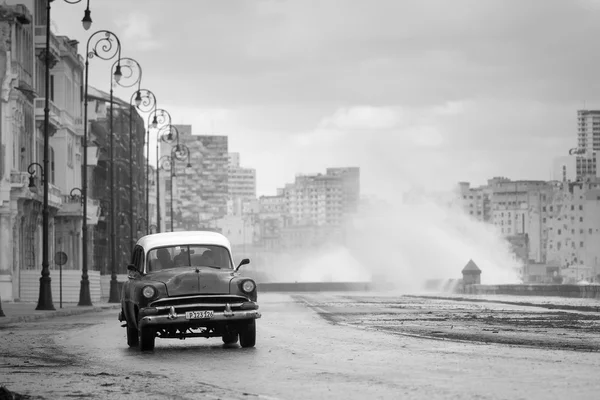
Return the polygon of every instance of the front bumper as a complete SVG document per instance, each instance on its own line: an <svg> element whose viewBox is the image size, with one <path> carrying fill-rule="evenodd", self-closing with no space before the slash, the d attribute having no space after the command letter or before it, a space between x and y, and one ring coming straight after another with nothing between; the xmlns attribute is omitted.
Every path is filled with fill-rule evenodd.
<svg viewBox="0 0 600 400"><path fill-rule="evenodd" d="M148 326L165 326L179 324L193 324L197 325L210 324L214 322L226 322L256 319L261 318L261 313L257 310L246 310L242 311L220 312L214 312L213 317L205 319L186 319L185 313L178 314L174 313L171 313L167 315L150 315L142 317L139 322L139 326L142 328Z"/></svg>

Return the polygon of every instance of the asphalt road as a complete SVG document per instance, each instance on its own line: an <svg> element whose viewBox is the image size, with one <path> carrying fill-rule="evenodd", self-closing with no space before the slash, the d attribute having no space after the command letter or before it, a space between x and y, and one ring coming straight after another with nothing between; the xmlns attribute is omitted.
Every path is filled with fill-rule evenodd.
<svg viewBox="0 0 600 400"><path fill-rule="evenodd" d="M594 399L600 392L597 376L600 366L599 314L551 311L540 308L407 298L388 294L357 293L315 294L269 294L259 296L263 317L257 323L257 348L243 350L238 346L224 347L219 339L157 340L155 351L143 354L127 347L124 330L116 319L116 311L89 314L2 327L0 331L0 382L14 392L51 398L151 398L196 399L200 398L355 399Z"/></svg>

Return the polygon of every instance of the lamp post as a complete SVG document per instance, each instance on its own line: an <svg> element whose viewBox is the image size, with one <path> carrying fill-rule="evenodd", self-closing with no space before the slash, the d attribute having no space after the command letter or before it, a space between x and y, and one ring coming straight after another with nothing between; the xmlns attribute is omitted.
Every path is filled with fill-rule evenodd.
<svg viewBox="0 0 600 400"><path fill-rule="evenodd" d="M49 267L48 254L49 250L48 245L49 238L48 219L49 210L48 209L48 181L44 168L41 164L34 162L29 165L27 170L30 175L28 187L32 193L38 193L37 185L35 181L36 171L36 167L39 168L43 187L43 195L44 199L43 212L43 230L42 237L43 243L42 266L42 275L40 279L40 287L38 303L36 310L55 310L52 300L51 287L50 285L51 281ZM44 165L48 166L48 161L45 157L44 161Z"/></svg>
<svg viewBox="0 0 600 400"><path fill-rule="evenodd" d="M139 111L146 113L150 113L156 109L156 97L149 89L138 89L134 100ZM146 170L145 187L145 194L146 206L145 217L146 221L149 221L149 173L149 149L150 125L146 130L147 137L146 140L146 162L145 166ZM146 229L148 234L148 226L146 223Z"/></svg>
<svg viewBox="0 0 600 400"><path fill-rule="evenodd" d="M146 214L146 218L148 222L147 229L147 233L150 233L150 225L151 221L150 216L150 198L149 194L151 186L155 186L155 180L154 182L155 174L154 167L150 166L147 162L146 166L148 170L146 176L146 200L147 207Z"/></svg>
<svg viewBox="0 0 600 400"><path fill-rule="evenodd" d="M142 69L139 63L135 60L131 58L126 57L117 60L113 66L114 70L117 66L117 62L121 68L122 78L116 83L123 88L129 88L137 85L137 89L132 95L129 104L129 191L129 220L133 222L134 216L134 192L133 187L134 183L133 174L133 113L135 109L133 106L134 101L137 107L142 103L141 93L140 93L142 74ZM133 224L130 224L130 232L131 250L133 250L134 243L133 240L134 233L133 228Z"/></svg>
<svg viewBox="0 0 600 400"><path fill-rule="evenodd" d="M157 164L156 173L156 184L157 192L156 196L157 200L157 229L160 233L160 224L161 220L160 215L160 184L158 180L159 176L159 169L158 167L160 154L159 151L159 140L168 143L173 142L173 136L171 128L176 129L171 124L172 119L169 113L163 109L155 109L149 116L149 122L151 116L153 121L149 124L153 129L158 129L156 147L156 160ZM169 132L163 132L164 128L168 128Z"/></svg>
<svg viewBox="0 0 600 400"><path fill-rule="evenodd" d="M99 30L89 37L86 47L85 74L84 113L83 158L83 176L82 180L83 206L83 221L82 230L83 252L83 260L82 279L81 283L79 305L91 305L91 300L89 288L89 281L87 264L88 262L87 247L88 249L87 236L87 154L88 106L89 70L89 59L95 57L104 60L109 60L117 56L117 60L120 59L121 49L121 45L117 36L113 33L107 30ZM114 300L114 293L116 293L118 299L116 280L116 274L113 267L111 277L111 288L109 297L109 301ZM122 75L119 64L114 74L114 80L118 81ZM110 137L111 149L113 140L112 129L112 118L111 119ZM111 85L111 91L110 112L112 117L112 84ZM113 154L111 150L111 168ZM111 187L113 182L111 169ZM111 219L115 213L111 211Z"/></svg>
<svg viewBox="0 0 600 400"><path fill-rule="evenodd" d="M174 230L173 203L173 182L175 175L175 164L176 160L183 161L187 158L186 171L192 167L190 161L190 153L189 149L186 145L182 144L178 144L172 147L170 155L161 157L159 161L159 168L170 172L170 231L173 232Z"/></svg>
<svg viewBox="0 0 600 400"><path fill-rule="evenodd" d="M50 271L49 270L49 234L48 179L43 179L43 199L42 222L42 267L38 302L36 310L55 310L52 300ZM43 166L37 164L42 170L47 172L49 167L49 137L50 83L50 71L52 64L50 49L50 40L51 32L50 28L51 16L51 4L53 0L46 0L46 32L44 56L45 72L44 126L43 137L44 137L43 150ZM92 23L88 0L87 5L82 22L84 29L89 29ZM70 4L76 4L82 0L63 0Z"/></svg>

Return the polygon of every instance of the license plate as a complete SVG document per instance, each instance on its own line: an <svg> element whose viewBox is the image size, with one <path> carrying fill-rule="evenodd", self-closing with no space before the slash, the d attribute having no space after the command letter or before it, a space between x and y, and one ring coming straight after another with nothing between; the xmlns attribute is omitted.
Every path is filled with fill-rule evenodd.
<svg viewBox="0 0 600 400"><path fill-rule="evenodd" d="M214 311L210 310L205 310L201 311L188 311L185 313L186 317L186 319L209 319L213 317L214 315Z"/></svg>

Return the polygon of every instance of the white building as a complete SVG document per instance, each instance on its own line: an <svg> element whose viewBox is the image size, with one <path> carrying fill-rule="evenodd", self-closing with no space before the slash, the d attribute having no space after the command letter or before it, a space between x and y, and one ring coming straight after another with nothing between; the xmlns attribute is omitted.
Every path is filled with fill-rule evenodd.
<svg viewBox="0 0 600 400"><path fill-rule="evenodd" d="M600 110L578 110L578 134L576 164L576 172L577 178L596 177L598 173L596 152L600 151Z"/></svg>
<svg viewBox="0 0 600 400"><path fill-rule="evenodd" d="M589 180L585 182L570 183L557 185L553 194L543 208L543 220L548 233L547 250L547 262L561 268L561 275L570 277L574 280L588 279L599 279L600 271L600 180Z"/></svg>
<svg viewBox="0 0 600 400"><path fill-rule="evenodd" d="M229 199L256 199L256 173L255 169L249 168L244 168L240 166L240 157L239 153L228 153L228 181Z"/></svg>
<svg viewBox="0 0 600 400"><path fill-rule="evenodd" d="M0 40L0 56L8 61L2 75L0 147L0 296L5 300L37 301L38 296L42 249L42 177L49 182L49 260L51 270L58 269L53 262L55 251L67 252L68 260L62 269L73 272L65 275L66 285L73 284L72 290L65 293L77 297L82 263L81 255L82 247L81 239L82 207L79 199L69 196L72 190L81 186L82 153L81 140L83 132L81 87L83 80L83 60L78 54L78 43L64 36L56 36L51 32L50 44L51 76L49 98L49 154L47 171L42 171L44 156L45 67L39 57L44 49L46 38L45 2L29 0L19 1L12 0L4 3L0 24L2 31L11 33ZM29 190L29 171L34 173L35 193ZM91 206L87 213L93 224L98 209ZM52 271L52 292L57 293L57 280ZM77 301L72 296L65 301Z"/></svg>

